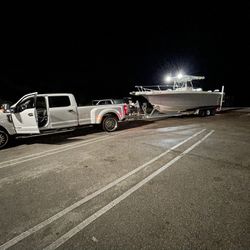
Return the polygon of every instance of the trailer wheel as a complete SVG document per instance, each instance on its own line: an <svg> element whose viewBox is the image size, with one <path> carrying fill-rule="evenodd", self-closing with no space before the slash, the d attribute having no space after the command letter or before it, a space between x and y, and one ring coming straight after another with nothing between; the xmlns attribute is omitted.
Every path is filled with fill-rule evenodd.
<svg viewBox="0 0 250 250"><path fill-rule="evenodd" d="M9 134L3 130L0 130L0 149L4 147L8 144L9 140Z"/></svg>
<svg viewBox="0 0 250 250"><path fill-rule="evenodd" d="M112 132L116 130L118 126L118 121L116 117L114 116L110 116L112 115L104 117L103 121L102 122L102 126L103 130L107 131L108 132Z"/></svg>
<svg viewBox="0 0 250 250"><path fill-rule="evenodd" d="M205 109L205 114L206 116L210 116L211 114L211 110L207 109L206 111Z"/></svg>
<svg viewBox="0 0 250 250"><path fill-rule="evenodd" d="M199 110L198 116L199 115L200 117L204 117L206 114L205 110Z"/></svg>
<svg viewBox="0 0 250 250"><path fill-rule="evenodd" d="M212 109L211 112L211 116L214 116L216 113L216 109Z"/></svg>

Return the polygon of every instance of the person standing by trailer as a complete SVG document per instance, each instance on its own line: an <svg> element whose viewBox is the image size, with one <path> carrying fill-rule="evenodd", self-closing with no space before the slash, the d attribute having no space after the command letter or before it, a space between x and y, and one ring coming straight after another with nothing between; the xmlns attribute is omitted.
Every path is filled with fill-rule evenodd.
<svg viewBox="0 0 250 250"><path fill-rule="evenodd" d="M140 111L140 105L138 100L137 99L134 105L135 109L137 115L139 115Z"/></svg>
<svg viewBox="0 0 250 250"><path fill-rule="evenodd" d="M3 105L0 105L0 112L4 112L5 110Z"/></svg>

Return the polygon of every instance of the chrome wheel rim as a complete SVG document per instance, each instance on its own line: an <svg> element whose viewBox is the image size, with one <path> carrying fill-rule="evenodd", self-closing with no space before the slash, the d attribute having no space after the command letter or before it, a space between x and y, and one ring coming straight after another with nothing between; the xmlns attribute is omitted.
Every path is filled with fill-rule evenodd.
<svg viewBox="0 0 250 250"><path fill-rule="evenodd" d="M8 138L5 132L1 131L0 132L0 148L7 144Z"/></svg>
<svg viewBox="0 0 250 250"><path fill-rule="evenodd" d="M106 120L105 125L105 126L108 131L112 131L113 130L117 127L117 123L115 119L114 118L110 118Z"/></svg>

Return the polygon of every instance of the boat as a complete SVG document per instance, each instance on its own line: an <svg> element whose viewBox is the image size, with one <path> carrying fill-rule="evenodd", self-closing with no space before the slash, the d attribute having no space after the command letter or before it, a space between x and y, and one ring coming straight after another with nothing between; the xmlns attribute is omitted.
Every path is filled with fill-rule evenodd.
<svg viewBox="0 0 250 250"><path fill-rule="evenodd" d="M222 104L224 89L223 85L221 92L217 89L213 91L203 91L202 88L194 88L192 81L195 80L202 80L206 78L203 76L198 76L187 75L179 77L173 77L168 83L163 85L143 86L135 86L137 89L137 91L130 92L131 95L138 96L144 96L153 107L153 109L165 114L171 112L177 112L194 111L200 113L205 112L205 115L215 114L216 109L220 108Z"/></svg>

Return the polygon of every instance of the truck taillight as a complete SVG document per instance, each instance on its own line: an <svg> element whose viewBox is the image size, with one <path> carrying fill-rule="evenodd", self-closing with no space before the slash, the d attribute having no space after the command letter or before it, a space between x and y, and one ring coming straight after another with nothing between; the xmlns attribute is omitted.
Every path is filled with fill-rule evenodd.
<svg viewBox="0 0 250 250"><path fill-rule="evenodd" d="M127 115L128 115L128 105L126 104L125 103L123 107L124 111L124 114Z"/></svg>

